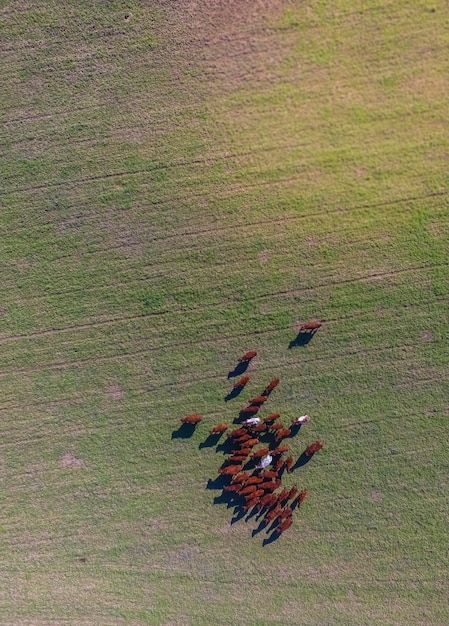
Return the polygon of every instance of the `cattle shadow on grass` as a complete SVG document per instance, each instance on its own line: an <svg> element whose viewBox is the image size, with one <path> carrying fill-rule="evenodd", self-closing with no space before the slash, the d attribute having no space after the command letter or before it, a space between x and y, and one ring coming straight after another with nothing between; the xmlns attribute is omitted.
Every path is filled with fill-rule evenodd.
<svg viewBox="0 0 449 626"><path fill-rule="evenodd" d="M297 460L295 464L292 466L291 471L292 472L301 467L307 464L311 459L313 455L309 456L304 453L306 452L303 452Z"/></svg>
<svg viewBox="0 0 449 626"><path fill-rule="evenodd" d="M236 377L241 375L248 369L250 362L251 361L241 361L243 362L239 362L233 370L229 371L227 377L228 379Z"/></svg>
<svg viewBox="0 0 449 626"><path fill-rule="evenodd" d="M222 433L212 433L207 437L205 441L200 443L199 445L199 449L201 449L211 447L215 447L218 443L219 440L222 435Z"/></svg>
<svg viewBox="0 0 449 626"><path fill-rule="evenodd" d="M224 486L229 484L231 479L232 478L228 475L220 475L213 479L208 479L208 481L206 485L206 489L215 490L222 490Z"/></svg>
<svg viewBox="0 0 449 626"><path fill-rule="evenodd" d="M276 529L275 529L270 536L264 539L262 543L262 547L264 547L278 540L282 533L281 533Z"/></svg>
<svg viewBox="0 0 449 626"><path fill-rule="evenodd" d="M238 387L233 387L231 391L224 397L224 401L227 402L239 396L240 394L243 390L245 386L246 385L241 385Z"/></svg>
<svg viewBox="0 0 449 626"><path fill-rule="evenodd" d="M183 423L179 428L173 431L171 435L171 439L182 438L184 439L192 437L193 433L195 432L196 424Z"/></svg>
<svg viewBox="0 0 449 626"><path fill-rule="evenodd" d="M316 329L315 331L309 332L305 331L299 332L295 339L290 342L288 348L291 349L294 347L299 346L304 346L308 344L312 339L316 333Z"/></svg>

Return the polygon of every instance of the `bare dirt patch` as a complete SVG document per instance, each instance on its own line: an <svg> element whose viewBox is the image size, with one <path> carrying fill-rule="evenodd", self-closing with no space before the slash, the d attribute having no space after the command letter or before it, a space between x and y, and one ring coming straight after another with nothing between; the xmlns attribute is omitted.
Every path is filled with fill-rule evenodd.
<svg viewBox="0 0 449 626"><path fill-rule="evenodd" d="M107 390L107 396L113 399L114 400L119 400L123 398L124 394L123 390L117 385L111 385Z"/></svg>
<svg viewBox="0 0 449 626"><path fill-rule="evenodd" d="M267 263L268 259L268 251L266 250L264 250L260 252L259 257L260 262L263 264Z"/></svg>
<svg viewBox="0 0 449 626"><path fill-rule="evenodd" d="M422 341L426 342L430 342L434 340L434 333L430 330L424 330L421 336Z"/></svg>
<svg viewBox="0 0 449 626"><path fill-rule="evenodd" d="M70 453L65 453L60 459L60 466L64 468L80 468L85 466L84 461L81 459L77 458Z"/></svg>
<svg viewBox="0 0 449 626"><path fill-rule="evenodd" d="M376 502L380 502L383 498L383 494L379 491L377 490L373 490L370 494L371 499Z"/></svg>

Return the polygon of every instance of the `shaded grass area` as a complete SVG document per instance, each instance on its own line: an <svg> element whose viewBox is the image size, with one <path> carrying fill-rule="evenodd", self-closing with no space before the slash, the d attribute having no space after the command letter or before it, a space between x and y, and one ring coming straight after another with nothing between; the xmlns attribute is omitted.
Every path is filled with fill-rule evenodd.
<svg viewBox="0 0 449 626"><path fill-rule="evenodd" d="M3 7L2 125L1 255L0 386L2 401L0 562L7 585L0 602L4 624L332 624L447 624L447 606L447 378L448 298L446 82L448 10L443 3L351 3L341 0L334 3L233 3L232 8L115 1L103 6L80 2L74 7L28 2ZM313 439L324 439L325 449L285 480L310 491L292 528L278 542L262 547L263 535L251 538L254 522L230 524L226 505L213 505L214 492L205 488L224 458L215 448L200 448L213 424L232 421L249 398L257 395L274 375L282 379L263 411L279 411L285 422L307 411L313 418L290 443L296 459ZM224 403L232 383L225 377L245 349L260 351L249 371L251 381L239 397ZM319 317L325 324L309 344L288 349L302 322ZM181 415L202 412L206 418L189 438L170 439Z"/></svg>

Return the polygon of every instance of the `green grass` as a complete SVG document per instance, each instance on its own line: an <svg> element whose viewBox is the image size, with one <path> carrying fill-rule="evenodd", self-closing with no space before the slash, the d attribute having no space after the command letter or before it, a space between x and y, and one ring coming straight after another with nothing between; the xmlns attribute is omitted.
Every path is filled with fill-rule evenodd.
<svg viewBox="0 0 449 626"><path fill-rule="evenodd" d="M0 560L4 582L0 596L1 624L36 624L195 626L205 624L259 626L447 624L447 531L448 305L447 81L448 9L443 2L329 2L222 5L123 2L63 4L27 0L2 5L1 173L0 390L2 401ZM313 419L291 443L295 457L314 439L324 439L325 449L285 480L310 492L292 528L279 541L262 547L263 534L251 537L255 522L231 524L232 511L212 503L217 492L204 488L223 459L213 448L198 449L212 424L232 420L248 398L255 396L274 375L282 378L266 409L281 412L284 421L307 411ZM239 399L224 403L230 384L226 375L242 352L258 349L248 386ZM308 346L289 348L299 324L315 317L326 322ZM195 411L207 416L190 439L170 439L182 416Z"/></svg>

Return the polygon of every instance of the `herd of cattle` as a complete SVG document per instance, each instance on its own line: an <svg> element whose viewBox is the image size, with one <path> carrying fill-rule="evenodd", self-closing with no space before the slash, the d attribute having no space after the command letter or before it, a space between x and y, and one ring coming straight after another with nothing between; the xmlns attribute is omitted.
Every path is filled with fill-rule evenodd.
<svg viewBox="0 0 449 626"><path fill-rule="evenodd" d="M251 399L246 407L241 410L237 419L238 427L228 433L226 444L221 446L230 454L218 470L221 481L221 487L229 502L236 507L236 513L257 515L260 520L259 528L271 532L274 539L278 537L293 524L293 511L303 502L307 495L307 489L299 490L297 486L288 488L281 485L284 472L291 473L295 467L294 456L288 455L289 447L285 441L298 433L302 425L311 419L308 415L294 418L288 428L279 421L280 413L270 413L263 419L257 415L263 405L267 402L272 391L278 386L280 379L275 377L265 388L261 394ZM321 441L315 441L308 445L297 461L298 465L307 461L324 446ZM221 423L210 428L210 437L216 437L216 443L231 426ZM232 397L236 397L250 380L249 375L244 375L234 384ZM255 350L246 353L238 360L244 370L257 355ZM202 421L203 417L197 413L181 418L181 423L195 425ZM302 325L300 332L315 332L321 325L320 321Z"/></svg>

